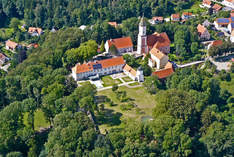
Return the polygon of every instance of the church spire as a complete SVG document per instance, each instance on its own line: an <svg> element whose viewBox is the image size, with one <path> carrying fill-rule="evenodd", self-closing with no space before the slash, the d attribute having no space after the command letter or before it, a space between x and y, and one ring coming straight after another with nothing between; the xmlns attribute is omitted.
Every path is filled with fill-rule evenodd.
<svg viewBox="0 0 234 157"><path fill-rule="evenodd" d="M144 19L144 12L143 15L139 24L141 26L146 26L146 23Z"/></svg>

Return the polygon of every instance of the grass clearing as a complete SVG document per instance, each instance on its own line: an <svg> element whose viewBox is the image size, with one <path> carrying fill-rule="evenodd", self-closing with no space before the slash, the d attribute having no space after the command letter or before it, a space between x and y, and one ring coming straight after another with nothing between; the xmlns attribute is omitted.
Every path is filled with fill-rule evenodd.
<svg viewBox="0 0 234 157"><path fill-rule="evenodd" d="M128 84L130 86L134 86L141 85L137 82L132 83Z"/></svg>
<svg viewBox="0 0 234 157"><path fill-rule="evenodd" d="M46 120L43 112L39 109L34 113L34 124L35 130L40 130L41 126L43 128L45 128L49 127L49 124ZM27 127L28 123L27 120L28 116L28 113L26 113L25 115L24 113L24 117L23 121L24 119L24 123Z"/></svg>
<svg viewBox="0 0 234 157"><path fill-rule="evenodd" d="M129 77L123 77L122 79L126 82L129 82L134 81Z"/></svg>
<svg viewBox="0 0 234 157"><path fill-rule="evenodd" d="M197 1L188 9L183 10L183 12L189 12L197 14L203 12L207 11L205 10L207 9L201 8L199 5L202 3L199 1Z"/></svg>
<svg viewBox="0 0 234 157"><path fill-rule="evenodd" d="M132 109L132 110L123 111L120 109L120 105L125 103L119 102L121 101L117 98L115 93L110 89L98 92L98 96L106 96L111 99L114 103L119 105L111 106L104 104L105 108L105 110L108 110L107 114L111 114L110 113L113 115L118 114L116 115L121 115L120 118L121 121L128 119L141 120L141 117L144 116L152 116L152 112L154 107L155 107L156 99L155 101L154 95L150 95L144 88L145 87L129 88L128 88L124 86L120 87L119 86L119 91L126 91L127 93L127 97L131 99L132 99L133 103L137 105L137 107ZM100 130L103 131L103 130L112 128L113 126L107 124L104 124L100 125Z"/></svg>
<svg viewBox="0 0 234 157"><path fill-rule="evenodd" d="M122 82L118 79L115 79L115 80L110 77L112 76L105 76L100 79L103 81L103 85L104 87L113 86L115 84L119 84Z"/></svg>
<svg viewBox="0 0 234 157"><path fill-rule="evenodd" d="M221 88L227 89L230 93L232 93L233 96L234 94L234 73L231 73L231 78L233 79L229 82L225 81L221 81Z"/></svg>

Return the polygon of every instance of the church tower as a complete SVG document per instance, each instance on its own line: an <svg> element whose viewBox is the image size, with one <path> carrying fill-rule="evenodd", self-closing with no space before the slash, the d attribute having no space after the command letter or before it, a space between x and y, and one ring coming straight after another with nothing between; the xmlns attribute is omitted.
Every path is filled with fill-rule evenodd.
<svg viewBox="0 0 234 157"><path fill-rule="evenodd" d="M140 22L139 25L138 41L137 46L137 54L142 54L147 53L147 43L146 28L146 23L144 19L144 14L143 17L142 17Z"/></svg>

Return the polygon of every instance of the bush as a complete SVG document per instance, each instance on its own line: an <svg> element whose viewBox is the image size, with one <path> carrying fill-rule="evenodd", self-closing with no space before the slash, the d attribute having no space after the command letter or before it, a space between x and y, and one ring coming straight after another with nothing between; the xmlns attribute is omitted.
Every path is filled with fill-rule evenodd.
<svg viewBox="0 0 234 157"><path fill-rule="evenodd" d="M136 106L133 102L129 102L131 103L123 104L121 105L120 108L123 112L124 111L130 110Z"/></svg>

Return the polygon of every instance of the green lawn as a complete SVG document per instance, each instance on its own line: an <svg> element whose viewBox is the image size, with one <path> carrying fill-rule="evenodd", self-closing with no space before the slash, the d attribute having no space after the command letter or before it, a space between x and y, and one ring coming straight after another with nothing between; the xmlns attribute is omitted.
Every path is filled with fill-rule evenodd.
<svg viewBox="0 0 234 157"><path fill-rule="evenodd" d="M110 77L112 76L105 76L100 79L102 80L104 84L102 85L105 87L109 86L113 86L115 84L119 84L122 82L118 79L115 79L115 80Z"/></svg>
<svg viewBox="0 0 234 157"><path fill-rule="evenodd" d="M3 40L7 40L7 39L11 38L14 32L15 31L11 28L1 28L0 31L0 36Z"/></svg>
<svg viewBox="0 0 234 157"><path fill-rule="evenodd" d="M135 82L127 85L132 86L141 85L137 82Z"/></svg>
<svg viewBox="0 0 234 157"><path fill-rule="evenodd" d="M134 81L129 77L123 77L122 79L126 82L129 82Z"/></svg>
<svg viewBox="0 0 234 157"><path fill-rule="evenodd" d="M154 95L150 95L144 88L145 87L139 87L131 89L124 86L118 88L121 91L126 91L127 93L127 97L129 97L137 106L137 107L127 111L123 111L120 109L120 105L122 104L116 96L116 95L111 89L98 92L98 96L106 96L112 100L116 105L114 106L110 106L106 104L103 105L105 105L105 109L108 110L107 114L111 113L114 117L114 115L121 115L120 118L121 121L124 120L128 119L141 120L141 117L144 116L152 116L152 111L155 106L156 99L155 101ZM100 127L101 132L103 132L103 130L108 129L106 130L116 126L111 126L107 124L102 124Z"/></svg>
<svg viewBox="0 0 234 157"><path fill-rule="evenodd" d="M191 7L191 8L183 10L183 12L191 12L195 14L202 13L200 12L204 12L207 10L203 8L202 9L199 5L201 4L201 1L196 1Z"/></svg>
<svg viewBox="0 0 234 157"><path fill-rule="evenodd" d="M35 130L39 130L41 128L39 127L45 128L49 127L49 124L46 120L44 114L41 110L37 110L35 113L34 122ZM27 112L24 116L24 124L27 125L28 125L27 120L28 115Z"/></svg>
<svg viewBox="0 0 234 157"><path fill-rule="evenodd" d="M234 94L234 73L232 73L231 76L232 80L230 82L224 81L221 82L221 88L227 89L230 93L232 93L233 96Z"/></svg>

